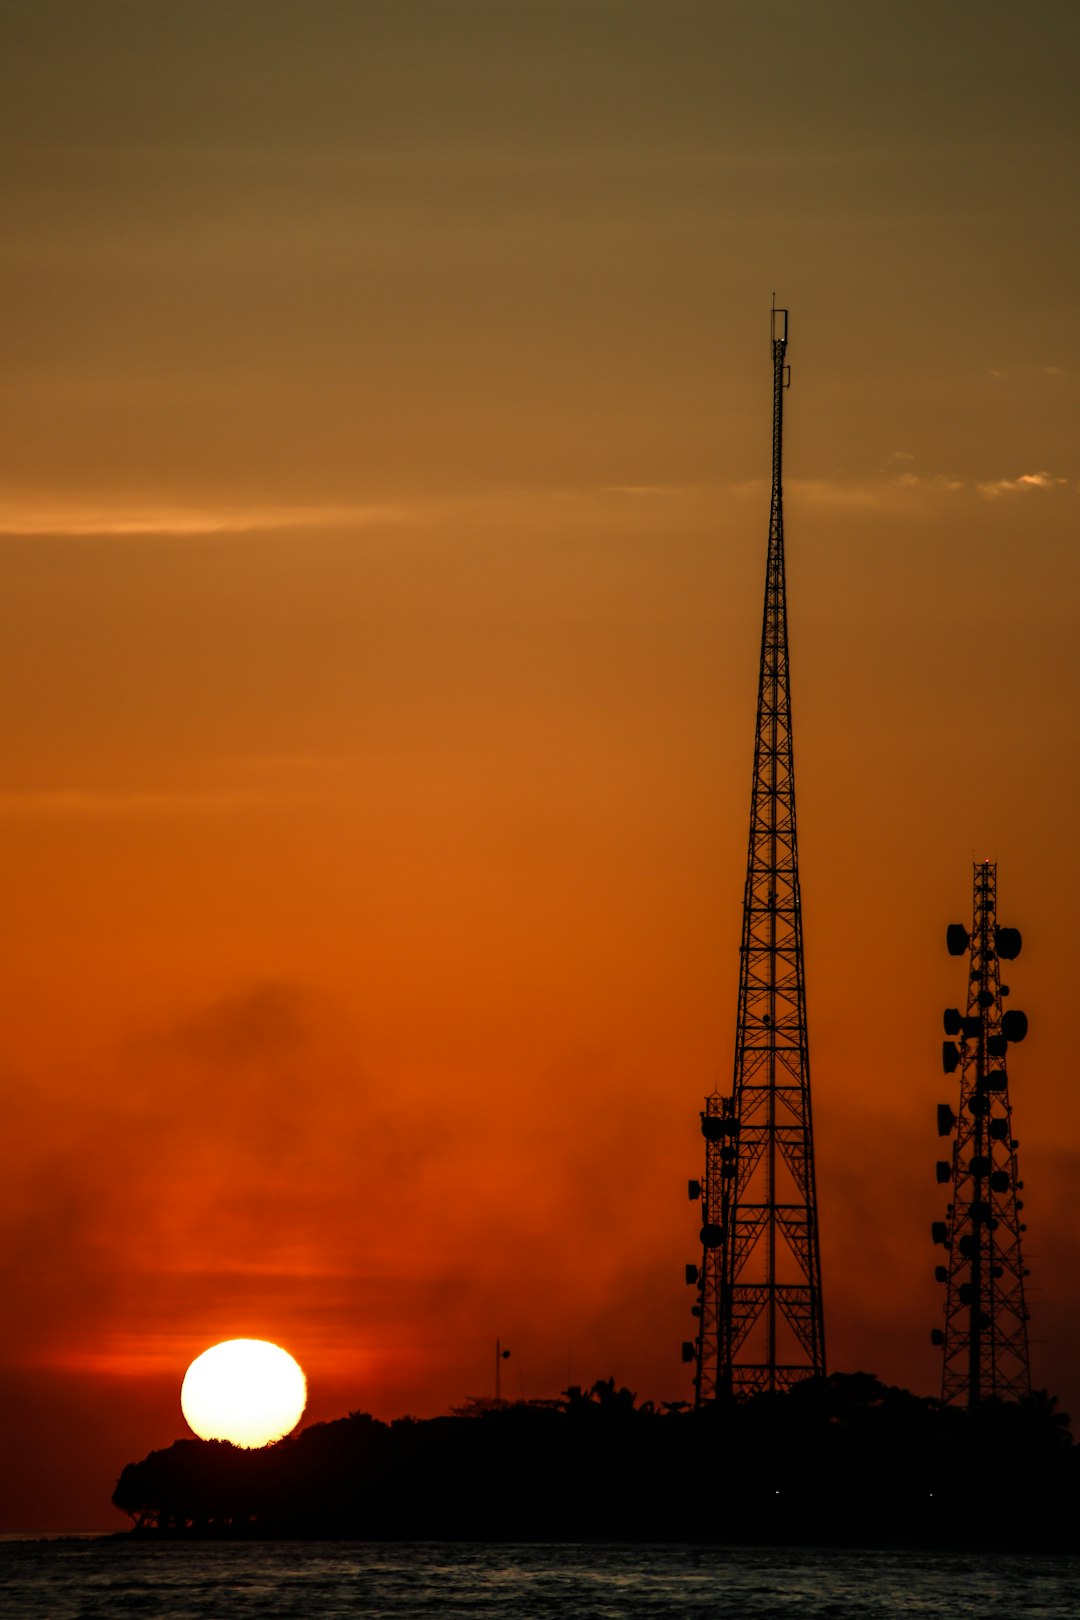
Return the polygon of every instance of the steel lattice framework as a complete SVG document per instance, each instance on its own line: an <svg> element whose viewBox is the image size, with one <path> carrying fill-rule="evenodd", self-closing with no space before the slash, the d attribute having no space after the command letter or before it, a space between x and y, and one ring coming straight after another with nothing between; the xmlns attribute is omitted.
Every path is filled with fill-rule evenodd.
<svg viewBox="0 0 1080 1620"><path fill-rule="evenodd" d="M706 1145L705 1183L691 1182L691 1197L702 1198L702 1266L687 1268L687 1281L698 1284L696 1343L684 1345L684 1357L695 1362L695 1404L700 1406L721 1395L783 1390L807 1376L826 1372L813 1145L791 717L782 498L783 402L789 380L787 311L774 309L772 329L773 395L772 489L742 937L733 1091L730 1097L709 1096L701 1119Z"/></svg>
<svg viewBox="0 0 1080 1620"><path fill-rule="evenodd" d="M1022 946L1019 931L997 925L997 864L986 861L974 865L973 923L970 935L961 924L951 925L946 938L951 955L969 955L967 1010L948 1009L944 1016L947 1039L942 1046L945 1072L960 1071L959 1114L946 1104L938 1105L939 1135L955 1134L951 1161L938 1161L938 1182L953 1184L946 1221L933 1223L933 1238L946 1248L947 1263L936 1268L937 1280L946 1284L945 1327L933 1330L932 1339L943 1348L942 1401L974 1407L987 1398L1018 1399L1031 1393L1025 1278L1021 1247L1023 1206L1005 1060L1010 1043L1023 1040L1028 1028L1024 1013L1001 1007L1009 989L1001 983L1000 961L1017 957Z"/></svg>

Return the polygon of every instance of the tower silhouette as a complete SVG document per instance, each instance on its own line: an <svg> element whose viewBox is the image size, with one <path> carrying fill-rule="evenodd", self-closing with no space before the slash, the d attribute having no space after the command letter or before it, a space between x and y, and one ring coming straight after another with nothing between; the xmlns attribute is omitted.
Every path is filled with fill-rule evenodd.
<svg viewBox="0 0 1080 1620"><path fill-rule="evenodd" d="M932 1341L943 1348L942 1402L973 1407L986 1398L1018 1399L1031 1391L1024 1264L1021 1251L1023 1183L1019 1180L1006 1063L1009 1045L1025 1038L1028 1025L1025 1013L1001 1006L1010 989L1001 983L1000 963L1020 955L1021 933L997 923L997 864L985 860L974 865L973 923L970 934L962 924L949 925L946 943L951 956L969 955L966 1012L949 1008L944 1015L943 1062L946 1074L960 1070L959 1113L946 1104L938 1105L938 1135L954 1137L952 1159L937 1161L937 1181L953 1186L946 1221L933 1223L932 1236L946 1251L946 1263L936 1267L937 1280L946 1285L945 1327L932 1330Z"/></svg>
<svg viewBox="0 0 1080 1620"><path fill-rule="evenodd" d="M788 312L773 307L771 335L773 386L772 487L752 785L748 859L744 897L733 1090L730 1096L709 1095L700 1123L706 1146L704 1183L691 1181L690 1197L702 1201L702 1265L686 1267L687 1283L697 1285L698 1338L683 1345L683 1359L693 1363L696 1407L724 1395L783 1390L805 1377L826 1372L813 1144L791 717L782 498L783 403L791 372L787 364Z"/></svg>

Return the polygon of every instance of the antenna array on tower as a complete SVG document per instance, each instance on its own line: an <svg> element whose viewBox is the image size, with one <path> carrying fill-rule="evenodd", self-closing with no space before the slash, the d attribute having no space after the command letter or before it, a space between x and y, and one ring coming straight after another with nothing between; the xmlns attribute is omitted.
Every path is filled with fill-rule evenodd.
<svg viewBox="0 0 1080 1620"><path fill-rule="evenodd" d="M946 1262L936 1268L936 1278L946 1286L945 1327L933 1329L932 1341L943 1348L942 1402L973 1407L986 1398L1018 1399L1031 1393L1024 1264L1021 1252L1023 1182L1019 1180L1006 1062L1010 1045L1024 1039L1028 1026L1024 1012L1002 1009L1010 987L1001 983L1001 963L1018 957L1022 942L1019 930L997 925L997 864L986 860L975 865L972 932L959 923L947 928L949 954L969 957L966 1010L948 1009L944 1015L943 1063L946 1074L960 1072L959 1112L944 1103L938 1106L938 1132L943 1138L954 1135L952 1159L937 1161L937 1182L952 1185L946 1220L933 1223L933 1240L945 1248Z"/></svg>

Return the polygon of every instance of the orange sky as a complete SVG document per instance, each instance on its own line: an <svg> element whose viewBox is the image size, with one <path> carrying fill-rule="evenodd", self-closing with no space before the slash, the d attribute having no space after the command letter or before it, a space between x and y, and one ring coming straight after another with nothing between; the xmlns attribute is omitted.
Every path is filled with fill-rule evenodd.
<svg viewBox="0 0 1080 1620"><path fill-rule="evenodd" d="M1080 16L1072 4L729 4L691 0L460 0L353 4L292 0L166 6L15 0L0 17L4 350L0 394L3 993L0 997L0 1285L12 1316L0 1346L0 1444L25 1460L0 1483L0 1527L106 1526L119 1467L180 1435L179 1382L194 1353L230 1334L278 1339L308 1370L312 1415L430 1413L491 1387L495 1335L512 1347L503 1392L539 1396L610 1373L654 1400L683 1397L697 1221L684 1182L701 1171L701 1096L730 1079L768 497L771 291L792 308L786 499L796 754L828 1358L933 1393L940 1376L930 1223L944 1212L934 1175L941 1011L965 993L943 927L970 917L972 857L998 859L1001 915L1026 935L1009 982L1033 1029L1010 1068L1027 1209L1034 1371L1079 1417L1080 1127L1071 1020L1080 955L1077 374L1075 77Z"/></svg>

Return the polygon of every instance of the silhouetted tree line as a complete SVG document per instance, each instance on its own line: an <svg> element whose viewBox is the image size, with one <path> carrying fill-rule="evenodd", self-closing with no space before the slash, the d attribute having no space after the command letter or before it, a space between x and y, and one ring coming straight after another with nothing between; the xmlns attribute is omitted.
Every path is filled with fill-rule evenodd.
<svg viewBox="0 0 1080 1620"><path fill-rule="evenodd" d="M680 1403L657 1408L609 1380L567 1390L560 1401L500 1403L475 1399L445 1418L383 1422L363 1413L311 1427L262 1450L244 1451L223 1442L183 1440L124 1468L112 1500L143 1534L389 1539L680 1540L837 1544L955 1544L1080 1549L1080 1455L1054 1399L1041 1392L1020 1403L987 1403L970 1414L857 1373L802 1382L786 1394L720 1403L696 1414Z"/></svg>

